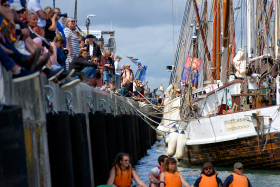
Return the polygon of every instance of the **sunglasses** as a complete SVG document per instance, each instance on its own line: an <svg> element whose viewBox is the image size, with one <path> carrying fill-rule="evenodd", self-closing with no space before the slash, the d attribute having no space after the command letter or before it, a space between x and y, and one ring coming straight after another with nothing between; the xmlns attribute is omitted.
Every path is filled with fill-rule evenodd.
<svg viewBox="0 0 280 187"><path fill-rule="evenodd" d="M77 21L73 20L70 22L74 23Z"/></svg>
<svg viewBox="0 0 280 187"><path fill-rule="evenodd" d="M10 5L8 4L3 4L2 6L6 8L10 7Z"/></svg>
<svg viewBox="0 0 280 187"><path fill-rule="evenodd" d="M127 159L125 160L122 161L129 162L130 162L130 160Z"/></svg>
<svg viewBox="0 0 280 187"><path fill-rule="evenodd" d="M239 170L244 170L244 168L242 167L240 168L236 168Z"/></svg>
<svg viewBox="0 0 280 187"><path fill-rule="evenodd" d="M214 168L212 167L207 167L203 169L207 171L208 170L212 170Z"/></svg>
<svg viewBox="0 0 280 187"><path fill-rule="evenodd" d="M93 61L99 62L99 60L95 60Z"/></svg>
<svg viewBox="0 0 280 187"><path fill-rule="evenodd" d="M16 11L18 15L19 14L20 14L24 12L23 10L19 10L21 11Z"/></svg>

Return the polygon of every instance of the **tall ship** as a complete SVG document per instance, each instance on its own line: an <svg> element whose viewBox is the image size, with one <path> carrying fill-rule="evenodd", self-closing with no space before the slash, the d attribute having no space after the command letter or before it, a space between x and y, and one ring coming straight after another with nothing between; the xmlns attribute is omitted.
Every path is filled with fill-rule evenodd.
<svg viewBox="0 0 280 187"><path fill-rule="evenodd" d="M189 0L186 4L176 51L175 60L168 87L165 93L165 97L162 121L157 128L157 140L164 139L168 147L167 154L176 157L186 163L197 165L210 161L216 166L232 167L235 162L242 162L246 168L259 169L280 169L280 78L279 74L280 58L279 54L280 40L280 1L246 0L241 1L225 0Z"/></svg>

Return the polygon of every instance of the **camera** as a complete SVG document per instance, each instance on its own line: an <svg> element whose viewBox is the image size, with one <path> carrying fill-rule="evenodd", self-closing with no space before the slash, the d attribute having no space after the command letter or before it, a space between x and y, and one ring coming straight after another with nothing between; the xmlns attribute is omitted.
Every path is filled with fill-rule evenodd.
<svg viewBox="0 0 280 187"><path fill-rule="evenodd" d="M67 13L63 13L65 14L58 14L59 17L67 17Z"/></svg>
<svg viewBox="0 0 280 187"><path fill-rule="evenodd" d="M67 56L69 52L67 48L65 48L62 50L65 56Z"/></svg>

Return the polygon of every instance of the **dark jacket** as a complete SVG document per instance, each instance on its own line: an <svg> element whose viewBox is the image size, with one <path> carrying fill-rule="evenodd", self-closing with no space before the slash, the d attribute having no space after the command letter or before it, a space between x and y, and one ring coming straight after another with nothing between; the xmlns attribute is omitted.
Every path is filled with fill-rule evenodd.
<svg viewBox="0 0 280 187"><path fill-rule="evenodd" d="M69 69L72 70L70 69L75 69L76 72L79 72L83 70L83 67L87 66L91 66L97 68L97 65L94 63L84 59L82 56L78 55L77 57L76 55L70 64L70 65Z"/></svg>
<svg viewBox="0 0 280 187"><path fill-rule="evenodd" d="M110 62L110 63L113 67L114 68L109 68L105 66L105 70L104 68L105 71L112 70L112 73L115 74L115 68L113 59L110 57L108 57L108 59ZM106 64L106 60L104 57L105 61L105 65Z"/></svg>
<svg viewBox="0 0 280 187"><path fill-rule="evenodd" d="M93 50L93 56L97 56L100 61L101 53L100 46L94 42L93 41L94 50L93 48L94 52ZM87 48L88 57L90 55L89 46L89 44L85 44L84 47L88 47Z"/></svg>

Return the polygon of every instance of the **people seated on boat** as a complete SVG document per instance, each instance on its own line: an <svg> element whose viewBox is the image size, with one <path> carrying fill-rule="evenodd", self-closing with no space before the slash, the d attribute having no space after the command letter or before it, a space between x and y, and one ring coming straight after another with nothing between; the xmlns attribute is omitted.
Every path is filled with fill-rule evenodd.
<svg viewBox="0 0 280 187"><path fill-rule="evenodd" d="M86 48L88 54L88 58L90 58L94 56L97 56L100 60L101 54L100 46L95 42L95 38L96 38L94 35L90 34L89 33L86 37L86 41L87 41L85 45L84 44L84 48Z"/></svg>
<svg viewBox="0 0 280 187"><path fill-rule="evenodd" d="M215 170L211 162L207 162L203 164L203 167L199 178L198 178L193 186L196 187L218 187L222 186L222 180L216 176L219 174L215 171Z"/></svg>
<svg viewBox="0 0 280 187"><path fill-rule="evenodd" d="M176 98L180 97L181 95L181 91L182 90L178 89L176 91Z"/></svg>
<svg viewBox="0 0 280 187"><path fill-rule="evenodd" d="M160 178L159 187L181 187L182 185L186 187L190 187L189 183L185 180L181 173L178 172L177 165L177 161L173 158L168 158L163 166L163 169L161 175L160 173Z"/></svg>
<svg viewBox="0 0 280 187"><path fill-rule="evenodd" d="M58 22L59 17L57 13L54 13L54 9L48 6L44 8L44 10L47 14L48 15L48 19L46 21L46 25L44 29L45 33L44 37L50 42L52 42L56 36L57 24L57 20Z"/></svg>
<svg viewBox="0 0 280 187"><path fill-rule="evenodd" d="M244 168L243 164L239 162L238 162L234 164L234 168L233 169L235 173L234 173L227 177L223 184L223 187L252 187L252 186L248 178L243 174Z"/></svg>
<svg viewBox="0 0 280 187"><path fill-rule="evenodd" d="M76 72L80 72L86 67L92 67L97 68L98 65L92 62L87 60L87 51L83 50L82 49L77 57L76 55L70 65L70 70L73 69L75 69Z"/></svg>
<svg viewBox="0 0 280 187"><path fill-rule="evenodd" d="M110 172L109 178L107 182L107 185L110 185L116 187L130 187L132 184L132 178L139 186L144 187L148 187L139 177L137 173L132 167L130 163L130 158L128 154L124 153L119 153L116 157L114 163L113 162L113 167Z"/></svg>
<svg viewBox="0 0 280 187"><path fill-rule="evenodd" d="M127 84L129 84L129 91L133 92L133 85L134 75L133 70L130 69L130 64L126 64L124 72L122 78L123 76L123 82Z"/></svg>
<svg viewBox="0 0 280 187"><path fill-rule="evenodd" d="M162 172L163 166L166 161L168 158L168 156L164 155L162 155L158 157L158 161L159 165L155 165L155 167L150 171L149 176L150 183L150 187L158 187L158 183L160 182L160 173Z"/></svg>

